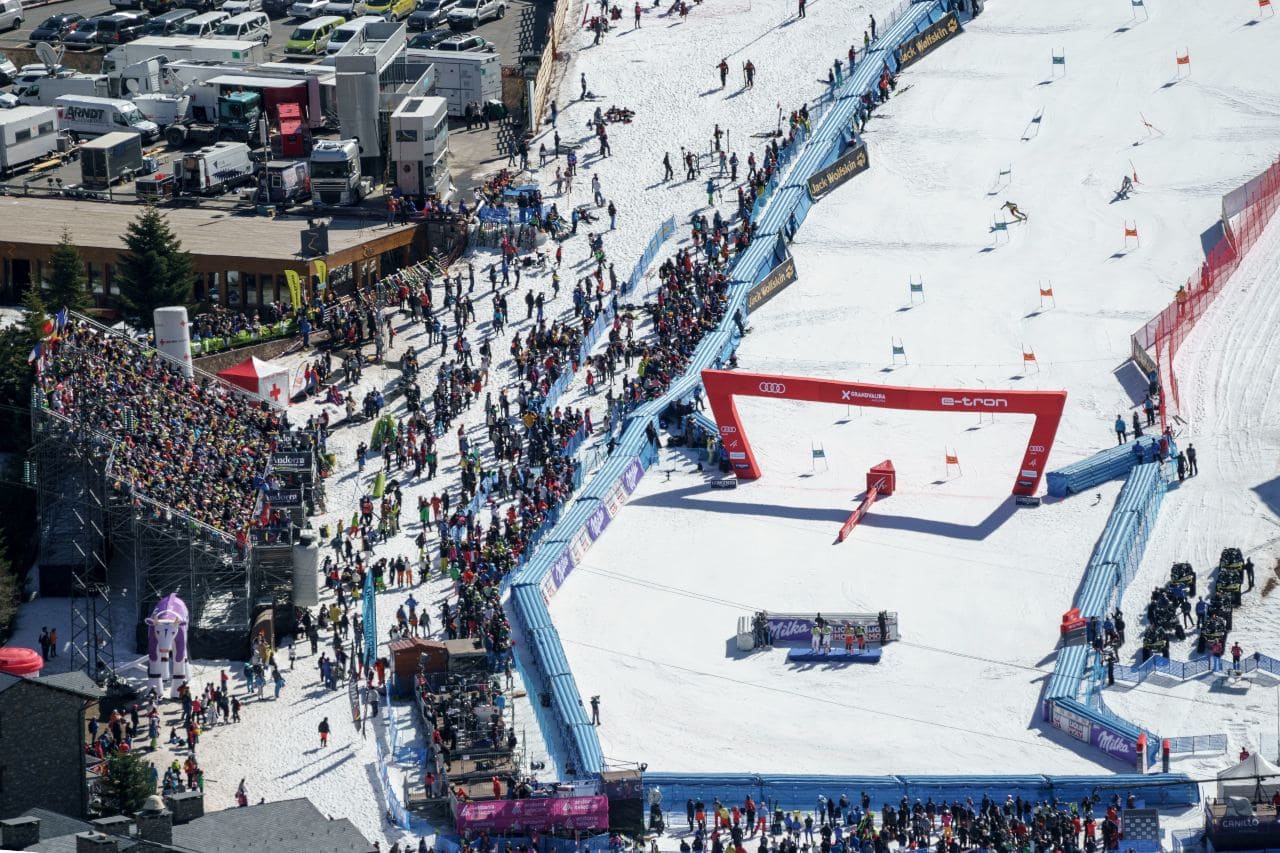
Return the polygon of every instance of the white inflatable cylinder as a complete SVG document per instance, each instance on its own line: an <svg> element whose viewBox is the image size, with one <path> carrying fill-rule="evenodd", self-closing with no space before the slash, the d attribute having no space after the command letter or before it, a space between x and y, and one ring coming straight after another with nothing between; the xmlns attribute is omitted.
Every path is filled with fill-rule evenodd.
<svg viewBox="0 0 1280 853"><path fill-rule="evenodd" d="M159 351L177 360L182 364L184 375L188 378L192 378L194 374L191 351L190 334L187 311L184 306L156 308L154 312L155 345Z"/></svg>

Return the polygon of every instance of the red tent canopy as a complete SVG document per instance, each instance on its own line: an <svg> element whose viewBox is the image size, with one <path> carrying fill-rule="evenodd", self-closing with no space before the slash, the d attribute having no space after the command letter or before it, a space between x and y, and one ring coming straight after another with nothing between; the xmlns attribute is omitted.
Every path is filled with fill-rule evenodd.
<svg viewBox="0 0 1280 853"><path fill-rule="evenodd" d="M18 676L34 676L38 675L43 666L44 661L41 655L33 649L21 647L1 647L0 652L0 672Z"/></svg>
<svg viewBox="0 0 1280 853"><path fill-rule="evenodd" d="M290 393L290 381L288 368L251 356L244 361L218 372L219 377L244 390L281 408L288 405Z"/></svg>

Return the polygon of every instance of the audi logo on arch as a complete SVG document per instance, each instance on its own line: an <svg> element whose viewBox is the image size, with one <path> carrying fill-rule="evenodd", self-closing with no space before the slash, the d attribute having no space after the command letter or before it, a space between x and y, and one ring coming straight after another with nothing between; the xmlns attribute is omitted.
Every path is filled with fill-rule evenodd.
<svg viewBox="0 0 1280 853"><path fill-rule="evenodd" d="M782 394L786 393L786 385L782 383L770 382L761 382L758 387L760 392L768 394Z"/></svg>
<svg viewBox="0 0 1280 853"><path fill-rule="evenodd" d="M1046 451L1043 445L1029 445L1028 450L1031 453L1042 453Z"/></svg>

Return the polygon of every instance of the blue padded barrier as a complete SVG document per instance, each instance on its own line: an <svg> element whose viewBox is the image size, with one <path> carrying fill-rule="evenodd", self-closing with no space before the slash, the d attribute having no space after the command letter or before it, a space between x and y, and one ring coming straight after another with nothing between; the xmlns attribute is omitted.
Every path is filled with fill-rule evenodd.
<svg viewBox="0 0 1280 853"><path fill-rule="evenodd" d="M1134 442L1104 449L1086 458L1070 464L1058 470L1045 473L1048 494L1055 497L1064 497L1075 494L1104 482L1125 476L1135 467L1137 458L1133 452ZM1140 441L1144 449L1144 457L1148 463L1153 459L1153 449L1158 450L1158 437L1144 437ZM1175 443L1170 441L1170 459L1176 459L1178 451Z"/></svg>
<svg viewBox="0 0 1280 853"><path fill-rule="evenodd" d="M910 800L933 798L935 802L972 799L976 804L984 795L1002 801L1010 794L1034 801L1057 799L1063 802L1077 802L1085 796L1100 796L1105 802L1118 793L1123 801L1131 792L1150 806L1171 807L1194 805L1199 802L1199 787L1185 774L1140 775L1132 774L1053 776L1030 775L906 776L719 774L645 772L643 778L646 800L654 788L660 788L668 826L684 827L686 801L702 799L709 806L714 797L727 804L740 804L750 795L760 808L815 810L820 796L837 800L843 795L856 805L865 791L874 810L886 803L896 805L904 795Z"/></svg>

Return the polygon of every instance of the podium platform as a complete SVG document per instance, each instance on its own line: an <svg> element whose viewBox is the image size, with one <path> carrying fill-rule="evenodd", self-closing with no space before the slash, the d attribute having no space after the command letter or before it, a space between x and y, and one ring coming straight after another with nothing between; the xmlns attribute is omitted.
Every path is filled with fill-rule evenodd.
<svg viewBox="0 0 1280 853"><path fill-rule="evenodd" d="M841 664L864 663L874 664L879 662L881 658L881 649L877 647L869 647L860 651L855 649L847 653L843 648L833 649L828 653L815 652L807 648L793 648L788 651L787 661L797 663L826 663Z"/></svg>

